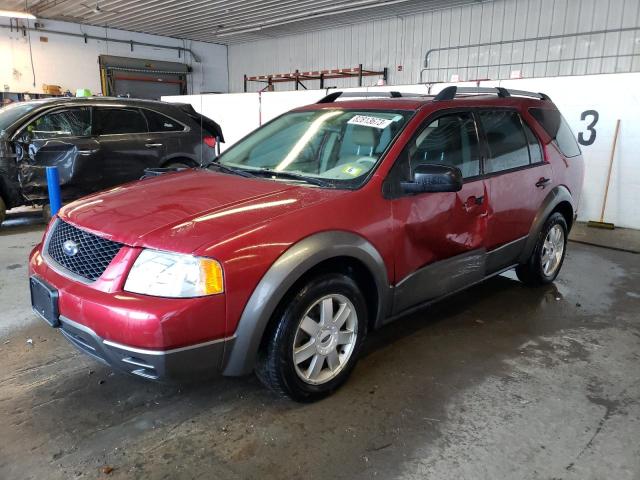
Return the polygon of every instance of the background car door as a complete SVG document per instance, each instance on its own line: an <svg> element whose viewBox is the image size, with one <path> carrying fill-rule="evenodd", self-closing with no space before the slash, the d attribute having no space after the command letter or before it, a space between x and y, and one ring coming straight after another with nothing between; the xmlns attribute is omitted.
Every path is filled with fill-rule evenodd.
<svg viewBox="0 0 640 480"><path fill-rule="evenodd" d="M104 187L109 187L138 179L142 176L145 168L158 167L164 157L165 148L163 142L154 134L149 134L146 120L138 108L104 107L94 107L93 116L93 130L100 144Z"/></svg>
<svg viewBox="0 0 640 480"><path fill-rule="evenodd" d="M539 142L532 131L522 120L518 112L510 110L478 111L481 129L486 139L487 150L484 165L485 181L492 208L487 236L487 250L493 251L514 241L513 249L506 249L499 255L492 255L490 270L497 270L513 263L520 252L519 243L524 244L524 239L528 234L534 218L548 191L544 179L551 179L551 166L545 162Z"/></svg>
<svg viewBox="0 0 640 480"><path fill-rule="evenodd" d="M481 168L478 135L472 112L459 111L445 114L426 121L425 125L409 143L392 169L389 180L394 183L412 179L412 173L418 164L443 164L457 167L463 172L464 184L461 191L448 193L427 193L415 195L399 195L391 201L395 228L395 274L396 284L394 304L394 314L414 305L461 288L484 277L484 243L487 226L488 205L484 182L480 176Z"/></svg>
<svg viewBox="0 0 640 480"><path fill-rule="evenodd" d="M162 161L166 159L166 164L181 164L190 165L189 159L196 157L201 164L198 154L200 148L201 142L196 141L192 135L187 134L185 125L172 118L158 112L147 109L141 109L147 121L149 133L148 135L149 143L162 144L161 150L163 153Z"/></svg>
<svg viewBox="0 0 640 480"><path fill-rule="evenodd" d="M19 133L16 141L17 147L20 184L24 196L28 199L34 201L47 198L46 166L57 166L60 180L62 195L65 200L76 198L95 191L101 176L98 159L99 145L95 139L91 137L91 112L89 107L75 107L51 110L32 121Z"/></svg>

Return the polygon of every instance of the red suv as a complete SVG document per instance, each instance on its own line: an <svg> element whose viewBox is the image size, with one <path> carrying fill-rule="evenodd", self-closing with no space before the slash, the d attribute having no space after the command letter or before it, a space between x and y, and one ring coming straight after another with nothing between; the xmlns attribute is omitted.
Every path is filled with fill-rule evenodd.
<svg viewBox="0 0 640 480"><path fill-rule="evenodd" d="M30 257L30 286L34 310L79 349L117 369L150 379L176 378L220 372L226 375L245 375L254 371L267 386L298 401L310 401L326 395L343 383L354 367L367 332L443 297L514 267L522 282L535 286L555 280L565 256L567 235L576 215L583 179L583 163L577 142L561 115L547 95L501 89L463 89L449 86L436 96L334 92L315 104L285 113L244 138L206 168L169 173L87 197L63 207Z"/></svg>

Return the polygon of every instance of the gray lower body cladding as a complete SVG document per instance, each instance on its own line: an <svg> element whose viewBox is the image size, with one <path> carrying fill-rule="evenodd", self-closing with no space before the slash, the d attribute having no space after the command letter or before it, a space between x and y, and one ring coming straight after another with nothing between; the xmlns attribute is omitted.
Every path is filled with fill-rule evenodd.
<svg viewBox="0 0 640 480"><path fill-rule="evenodd" d="M220 373L226 346L233 342L233 338L211 341L192 346L164 351L143 349L123 345L103 339L89 328L62 316L59 330L64 337L78 349L96 360L122 372L153 380L177 381L203 378L216 375Z"/></svg>

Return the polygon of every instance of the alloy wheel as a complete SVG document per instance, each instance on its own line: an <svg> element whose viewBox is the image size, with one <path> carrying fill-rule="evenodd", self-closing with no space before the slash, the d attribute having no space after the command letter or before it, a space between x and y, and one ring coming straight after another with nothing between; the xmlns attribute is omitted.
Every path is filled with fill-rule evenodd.
<svg viewBox="0 0 640 480"><path fill-rule="evenodd" d="M358 326L358 320L356 310L352 302L344 295L332 294L323 297L314 302L305 313L299 323L296 332L293 345L293 360L296 372L300 379L309 384L318 385L326 383L337 376L347 365L356 345Z"/></svg>
<svg viewBox="0 0 640 480"><path fill-rule="evenodd" d="M552 276L558 268L562 260L565 246L564 231L560 225L555 224L548 232L543 245L542 252L541 262L543 273L548 277Z"/></svg>

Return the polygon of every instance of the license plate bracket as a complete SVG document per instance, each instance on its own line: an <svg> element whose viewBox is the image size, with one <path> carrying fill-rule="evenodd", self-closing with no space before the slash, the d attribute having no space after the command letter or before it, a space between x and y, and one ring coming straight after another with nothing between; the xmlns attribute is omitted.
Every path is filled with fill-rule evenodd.
<svg viewBox="0 0 640 480"><path fill-rule="evenodd" d="M30 277L29 281L32 307L35 313L45 320L51 326L55 328L60 327L58 300L59 296L57 290L50 286L40 279L36 277Z"/></svg>

